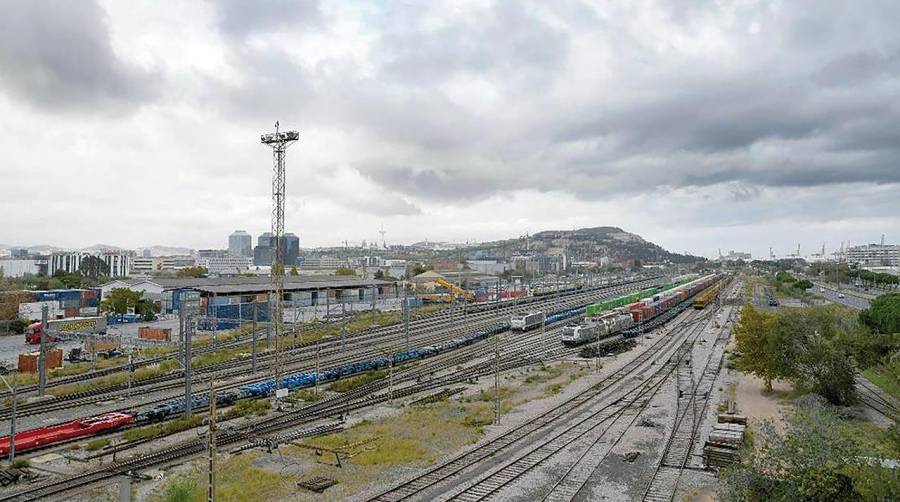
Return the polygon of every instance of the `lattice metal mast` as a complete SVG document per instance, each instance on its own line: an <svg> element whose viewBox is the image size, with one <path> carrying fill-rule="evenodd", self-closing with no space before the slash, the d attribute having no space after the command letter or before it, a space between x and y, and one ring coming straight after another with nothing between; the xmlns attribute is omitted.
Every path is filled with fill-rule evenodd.
<svg viewBox="0 0 900 502"><path fill-rule="evenodd" d="M280 387L283 365L282 357L283 315L283 307L282 303L284 280L284 223L285 201L285 156L287 148L299 139L299 133L295 131L280 131L279 123L275 122L275 133L261 135L261 143L273 148L272 208L271 229L272 236L271 297L271 319L275 343L275 361L274 376L276 392Z"/></svg>

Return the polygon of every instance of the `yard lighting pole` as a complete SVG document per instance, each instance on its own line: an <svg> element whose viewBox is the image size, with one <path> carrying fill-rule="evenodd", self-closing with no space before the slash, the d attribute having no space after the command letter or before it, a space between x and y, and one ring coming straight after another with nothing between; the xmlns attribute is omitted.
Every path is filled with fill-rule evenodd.
<svg viewBox="0 0 900 502"><path fill-rule="evenodd" d="M15 458L15 444L14 440L16 433L16 418L17 396L17 370L14 368L9 370L12 374L12 386L10 386L6 379L0 374L0 379L12 394L9 443L9 463L12 464Z"/></svg>

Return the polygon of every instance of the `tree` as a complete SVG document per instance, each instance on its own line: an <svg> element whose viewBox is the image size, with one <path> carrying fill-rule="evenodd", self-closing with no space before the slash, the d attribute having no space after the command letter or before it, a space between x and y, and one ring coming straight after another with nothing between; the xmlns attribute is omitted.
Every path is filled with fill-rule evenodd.
<svg viewBox="0 0 900 502"><path fill-rule="evenodd" d="M858 496L854 492L852 478L847 474L848 466L858 454L857 449L842 431L839 418L831 409L815 398L803 398L795 410L787 415L784 433L778 435L772 421L765 421L759 431L754 443L761 446L746 451L741 463L730 467L722 473L719 496L724 501L766 500L771 501L830 501L857 500Z"/></svg>
<svg viewBox="0 0 900 502"><path fill-rule="evenodd" d="M83 257L79 268L79 272L86 277L96 278L100 276L105 276L109 274L109 265L104 260L99 257L91 255Z"/></svg>
<svg viewBox="0 0 900 502"><path fill-rule="evenodd" d="M80 271L73 273L68 273L61 269L57 269L52 275L52 279L56 279L56 282L50 281L47 289L64 289L80 288L82 285L82 281L83 277ZM62 288L59 287L60 284Z"/></svg>
<svg viewBox="0 0 900 502"><path fill-rule="evenodd" d="M291 276L298 276L299 274L299 273L296 266L292 266L289 273L290 273Z"/></svg>
<svg viewBox="0 0 900 502"><path fill-rule="evenodd" d="M870 303L870 307L861 311L859 315L859 319L861 323L869 327L873 332L887 334L900 333L900 293L888 293L878 297Z"/></svg>
<svg viewBox="0 0 900 502"><path fill-rule="evenodd" d="M100 305L100 310L103 312L118 314L123 314L127 313L129 307L134 307L137 312L139 302L142 300L143 291L134 291L124 288L115 288L104 298Z"/></svg>
<svg viewBox="0 0 900 502"><path fill-rule="evenodd" d="M357 274L356 273L353 269L345 267L340 267L335 270L335 275L340 276L354 276Z"/></svg>
<svg viewBox="0 0 900 502"><path fill-rule="evenodd" d="M789 377L798 388L818 394L834 404L849 404L855 401L855 369L853 361L845 347L841 345L839 318L833 310L823 307L813 307L801 309L791 309L778 315L772 334L779 366L785 369L785 376Z"/></svg>
<svg viewBox="0 0 900 502"><path fill-rule="evenodd" d="M813 287L813 283L806 279L796 281L792 286L792 287L801 291L805 291Z"/></svg>
<svg viewBox="0 0 900 502"><path fill-rule="evenodd" d="M733 331L737 349L741 354L738 364L739 369L757 376L763 380L767 391L772 391L772 381L777 378L786 376L787 372L785 365L778 355L778 349L776 341L773 335L773 330L777 317L774 313L755 309L752 305L746 304L742 309L740 318Z"/></svg>
<svg viewBox="0 0 900 502"><path fill-rule="evenodd" d="M203 278L207 277L207 268L200 266L196 266L192 267L188 267L180 269L176 272L176 277L181 278Z"/></svg>
<svg viewBox="0 0 900 502"><path fill-rule="evenodd" d="M430 265L424 265L421 263L416 263L412 268L411 275L413 277L421 274L434 268Z"/></svg>
<svg viewBox="0 0 900 502"><path fill-rule="evenodd" d="M382 280L385 278L385 274L383 270L379 269L375 271L374 275L374 279Z"/></svg>
<svg viewBox="0 0 900 502"><path fill-rule="evenodd" d="M144 321L151 321L155 320L156 316L160 311L159 305L147 299L139 299L135 308L135 313L141 316Z"/></svg>

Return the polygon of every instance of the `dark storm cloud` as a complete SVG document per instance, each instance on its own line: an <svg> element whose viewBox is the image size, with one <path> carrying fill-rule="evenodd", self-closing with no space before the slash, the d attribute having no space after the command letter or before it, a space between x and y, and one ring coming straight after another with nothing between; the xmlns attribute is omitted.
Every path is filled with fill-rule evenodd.
<svg viewBox="0 0 900 502"><path fill-rule="evenodd" d="M320 0L256 0L252 1L238 0L215 0L211 3L217 14L217 19L222 30L227 34L237 38L241 38L254 33L261 33L298 26L318 24L321 19Z"/></svg>
<svg viewBox="0 0 900 502"><path fill-rule="evenodd" d="M160 82L155 74L145 72L119 60L112 50L103 10L93 1L71 2L9 0L0 3L0 87L12 96L23 99L39 108L53 111L64 110L90 113L101 112L119 113L131 110L152 98L156 93L154 87Z"/></svg>

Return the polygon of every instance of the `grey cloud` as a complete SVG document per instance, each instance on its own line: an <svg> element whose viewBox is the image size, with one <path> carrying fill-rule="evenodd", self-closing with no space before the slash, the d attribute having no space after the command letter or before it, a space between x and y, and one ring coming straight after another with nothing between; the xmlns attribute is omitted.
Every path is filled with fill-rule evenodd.
<svg viewBox="0 0 900 502"><path fill-rule="evenodd" d="M427 23L428 11L395 7L384 14L386 20L377 50L384 60L381 70L382 76L409 86L438 84L456 74L474 74L514 86L532 85L547 86L557 75L557 71L565 61L569 36L563 31L555 28L538 16L527 2L509 2L499 1L490 4L485 12L474 12L467 16L433 27Z"/></svg>
<svg viewBox="0 0 900 502"><path fill-rule="evenodd" d="M119 113L129 111L152 99L156 94L155 86L160 83L158 76L131 66L119 60L112 50L103 10L93 1L74 2L34 1L0 1L0 85L11 95L25 100L36 107L49 110L64 110L88 113Z"/></svg>
<svg viewBox="0 0 900 502"><path fill-rule="evenodd" d="M321 20L321 8L319 0L256 0L252 1L238 0L216 0L211 3L216 12L219 25L224 33L237 38L242 38L255 33L264 33L269 31L288 28L292 26L304 25L308 26L318 24Z"/></svg>

